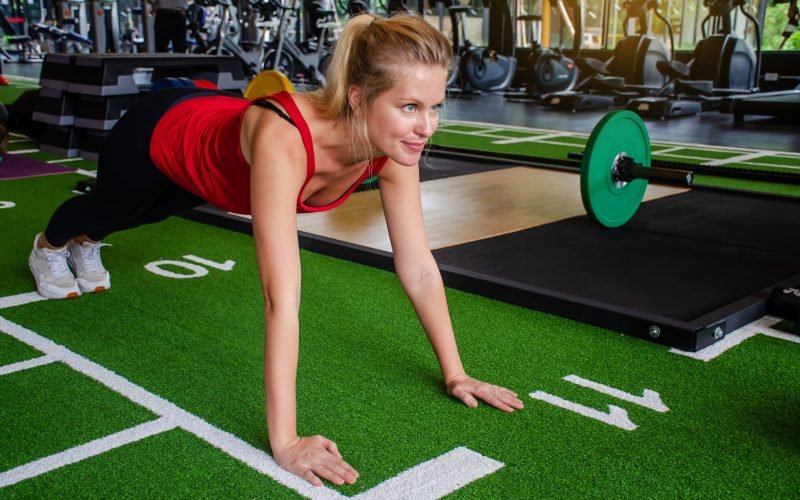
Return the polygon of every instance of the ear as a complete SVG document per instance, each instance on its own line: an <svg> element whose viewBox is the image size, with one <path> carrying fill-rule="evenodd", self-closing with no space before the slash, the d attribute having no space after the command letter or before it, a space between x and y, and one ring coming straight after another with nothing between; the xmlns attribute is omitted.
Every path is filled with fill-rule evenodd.
<svg viewBox="0 0 800 500"><path fill-rule="evenodd" d="M348 101L351 109L356 111L361 103L362 95L362 88L356 85L351 85L348 90Z"/></svg>

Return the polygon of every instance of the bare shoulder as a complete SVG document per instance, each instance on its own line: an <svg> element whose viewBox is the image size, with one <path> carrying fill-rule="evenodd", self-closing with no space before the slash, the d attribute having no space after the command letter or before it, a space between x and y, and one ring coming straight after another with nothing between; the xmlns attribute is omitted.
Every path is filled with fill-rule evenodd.
<svg viewBox="0 0 800 500"><path fill-rule="evenodd" d="M304 163L306 156L301 137L297 128L277 114L274 110L254 105L247 109L243 118L241 128L241 147L243 155L252 168L264 164L264 159L282 159L281 163ZM278 108L285 112L281 105L275 101L270 101ZM276 162L268 161L269 165Z"/></svg>

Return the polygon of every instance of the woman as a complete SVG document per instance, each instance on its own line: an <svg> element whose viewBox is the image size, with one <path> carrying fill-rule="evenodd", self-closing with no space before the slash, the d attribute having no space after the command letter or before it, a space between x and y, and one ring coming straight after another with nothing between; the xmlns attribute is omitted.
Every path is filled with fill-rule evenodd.
<svg viewBox="0 0 800 500"><path fill-rule="evenodd" d="M99 160L97 186L92 195L70 199L56 211L44 233L37 235L30 260L41 294L66 297L109 288L111 282L99 258L100 239L115 231L161 220L174 213L208 201L230 211L251 214L265 304L266 324L264 373L269 441L277 464L319 486L323 478L335 484L354 483L358 473L344 461L333 442L320 436L300 437L296 431L296 373L298 358L298 320L301 272L295 213L325 210L341 204L364 178L377 175L392 247L397 275L412 303L438 359L448 393L474 408L480 399L506 412L524 407L514 392L476 380L466 375L457 350L440 273L428 247L424 231L417 165L424 147L437 127L453 53L446 38L420 18L404 15L386 19L364 15L353 18L345 28L332 59L326 88L308 95L282 93L252 102L211 91L181 88L158 91L126 114L112 130ZM70 283L69 261L78 277Z"/></svg>

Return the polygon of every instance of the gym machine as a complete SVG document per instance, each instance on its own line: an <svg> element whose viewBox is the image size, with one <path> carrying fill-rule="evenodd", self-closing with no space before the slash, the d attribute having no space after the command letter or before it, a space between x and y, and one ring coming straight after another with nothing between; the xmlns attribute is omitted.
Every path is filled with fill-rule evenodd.
<svg viewBox="0 0 800 500"><path fill-rule="evenodd" d="M475 47L466 37L464 24L466 13L470 11L470 7L453 6L449 7L453 30L453 43L458 65L458 75L452 76L448 84L451 85L458 81L458 87L448 89L448 95L455 97L470 97L486 92L503 91L509 87L515 74L517 61L514 55L515 35L510 8L505 0L483 0L485 9L489 11L489 18L492 25L488 47Z"/></svg>
<svg viewBox="0 0 800 500"><path fill-rule="evenodd" d="M605 62L590 58L577 58L576 62L583 78L572 91L550 93L544 97L543 104L548 106L571 111L594 109L607 109L644 94L657 92L665 80L657 69L658 62L667 62L672 59L671 50L660 40L647 33L647 12L652 11L664 24L672 39L671 26L667 19L659 12L657 0L628 0L624 5L626 15L623 22L624 37L616 44L612 58ZM636 20L638 27L636 34L628 34L628 25L630 20ZM583 31L579 22L576 30Z"/></svg>
<svg viewBox="0 0 800 500"><path fill-rule="evenodd" d="M90 0L91 22L91 30L93 43L95 52L102 53L115 53L120 52L119 12L117 0Z"/></svg>
<svg viewBox="0 0 800 500"><path fill-rule="evenodd" d="M548 94L572 90L578 82L578 69L574 61L563 54L560 48L552 49L541 45L542 29L541 31L542 16L538 14L530 15L517 15L517 22L523 25L531 42L531 53L526 62L524 70L525 78L525 93L516 92L512 93L506 93L506 97L516 101L526 101L537 100ZM573 37L573 47L579 50L583 33L577 30L571 19L579 15L578 0L556 0L557 10L561 17L562 25L568 25ZM573 12L572 17L567 13L568 9Z"/></svg>
<svg viewBox="0 0 800 500"><path fill-rule="evenodd" d="M761 50L761 27L757 20L744 9L745 0L703 0L709 11L701 25L703 37L695 47L692 61L687 65L675 61L658 63L657 68L668 80L655 96L631 100L626 107L642 116L661 119L696 114L704 110L719 108L723 96L758 92ZM731 15L736 6L754 26L757 49L755 53L748 42L732 32ZM714 32L707 35L709 24ZM671 97L665 97L671 92Z"/></svg>
<svg viewBox="0 0 800 500"><path fill-rule="evenodd" d="M280 16L277 32L274 39L265 50L263 69L271 69L281 72L291 80L309 84L315 86L321 86L326 83L325 72L330 55L329 51L338 36L339 25L336 10L319 8L316 25L319 29L318 35L304 40L295 32L295 41L291 35L292 26L296 25L300 9L298 5L299 0L292 0L291 5L278 4L275 0L271 0L279 8Z"/></svg>

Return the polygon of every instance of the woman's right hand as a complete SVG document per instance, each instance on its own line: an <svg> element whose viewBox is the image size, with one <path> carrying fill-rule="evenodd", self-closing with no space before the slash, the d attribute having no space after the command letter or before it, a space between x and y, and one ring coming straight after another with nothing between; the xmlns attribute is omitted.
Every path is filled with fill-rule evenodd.
<svg viewBox="0 0 800 500"><path fill-rule="evenodd" d="M353 484L358 477L358 473L348 464L344 461L334 442L320 435L308 437L301 437L295 436L277 449L272 447L273 456L277 464L286 470L304 478L313 485L318 487L323 485L321 478L325 479L336 485Z"/></svg>

